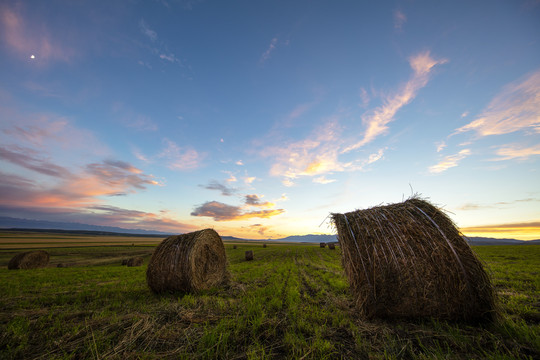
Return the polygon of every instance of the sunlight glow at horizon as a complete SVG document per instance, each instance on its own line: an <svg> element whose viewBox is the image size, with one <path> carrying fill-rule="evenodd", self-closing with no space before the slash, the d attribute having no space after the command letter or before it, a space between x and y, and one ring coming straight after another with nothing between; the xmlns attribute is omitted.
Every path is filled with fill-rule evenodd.
<svg viewBox="0 0 540 360"><path fill-rule="evenodd" d="M540 2L514 1L433 3L429 1L388 3L299 1L293 6L285 0L231 4L212 0L195 2L188 8L179 1L100 4L62 0L52 3L8 1L0 7L0 56L2 60L0 94L0 216L180 233L212 227L222 235L259 239L334 232L327 215L402 201L417 192L446 211L466 235L540 240L540 38Z"/></svg>

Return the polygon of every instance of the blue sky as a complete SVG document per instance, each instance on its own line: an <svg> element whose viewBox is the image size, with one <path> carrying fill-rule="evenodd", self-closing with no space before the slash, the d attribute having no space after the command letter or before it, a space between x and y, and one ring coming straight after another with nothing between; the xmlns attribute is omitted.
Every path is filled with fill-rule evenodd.
<svg viewBox="0 0 540 360"><path fill-rule="evenodd" d="M465 235L540 239L540 1L394 1L384 2L340 1L147 1L4 1L0 7L0 215L30 219L77 222L180 233L211 226L221 234L250 238L276 238L295 234L332 233L327 215L400 201L417 192L448 211Z"/></svg>

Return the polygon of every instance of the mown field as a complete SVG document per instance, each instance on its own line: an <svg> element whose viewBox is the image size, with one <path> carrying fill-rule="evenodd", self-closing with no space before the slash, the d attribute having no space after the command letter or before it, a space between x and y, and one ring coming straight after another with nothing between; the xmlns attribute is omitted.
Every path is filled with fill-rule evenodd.
<svg viewBox="0 0 540 360"><path fill-rule="evenodd" d="M497 323L478 326L424 319L403 321L373 320L367 321L356 314L341 265L339 248L334 251L314 245L270 244L266 249L259 244L226 245L231 282L226 286L194 294L153 295L147 287L145 277L146 264L155 246L128 241L126 246L42 247L51 253L51 268L31 270L7 270L7 262L19 250L0 247L0 359L365 359L540 359L540 245L485 246L473 248L490 267L500 300L501 318ZM133 255L145 256L143 267L123 267L120 260ZM244 250L254 250L256 260L249 262L244 260ZM68 268L55 268L57 263L70 264Z"/></svg>

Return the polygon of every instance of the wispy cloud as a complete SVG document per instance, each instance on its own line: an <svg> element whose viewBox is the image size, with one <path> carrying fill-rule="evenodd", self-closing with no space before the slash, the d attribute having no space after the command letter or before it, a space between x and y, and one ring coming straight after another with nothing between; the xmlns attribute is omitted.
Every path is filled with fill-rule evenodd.
<svg viewBox="0 0 540 360"><path fill-rule="evenodd" d="M453 135L470 131L476 132L477 136L502 135L518 131L526 131L538 134L540 133L540 69L534 72L524 77L525 78L505 86L500 93L496 95L483 112L470 123L457 129Z"/></svg>
<svg viewBox="0 0 540 360"><path fill-rule="evenodd" d="M512 201L504 201L493 203L488 204L472 203L467 203L462 205L457 208L457 210L466 211L482 210L489 209L499 209L502 207L510 207L520 203L536 202L540 202L540 199L534 198L527 198L523 199L520 199Z"/></svg>
<svg viewBox="0 0 540 360"><path fill-rule="evenodd" d="M237 192L237 188L230 187L215 180L211 180L207 185L199 185L202 187L206 189L220 191L222 195L226 196L230 196L235 194Z"/></svg>
<svg viewBox="0 0 540 360"><path fill-rule="evenodd" d="M406 23L407 19L406 15L401 11L399 10L395 10L393 15L394 21L394 28L400 31L402 30L404 24Z"/></svg>
<svg viewBox="0 0 540 360"><path fill-rule="evenodd" d="M63 167L55 164L49 160L42 158L41 154L35 150L14 145L9 148L0 146L0 159L33 171L42 174L54 177L63 178L67 177L71 175L70 171Z"/></svg>
<svg viewBox="0 0 540 360"><path fill-rule="evenodd" d="M201 166L201 163L204 157L204 154L200 154L194 149L190 147L180 147L174 142L166 138L162 141L165 143L165 147L158 156L160 158L166 159L168 162L167 166L171 169L176 170L190 170L195 169Z"/></svg>
<svg viewBox="0 0 540 360"><path fill-rule="evenodd" d="M442 151L443 149L447 147L447 145L445 141L441 141L441 142L436 143L436 149L438 153Z"/></svg>
<svg viewBox="0 0 540 360"><path fill-rule="evenodd" d="M327 184L332 183L336 181L335 179L328 179L324 176L319 176L321 177L314 178L313 181L315 183L323 184Z"/></svg>
<svg viewBox="0 0 540 360"><path fill-rule="evenodd" d="M429 172L435 174L443 172L453 167L457 166L459 162L470 155L471 153L470 149L463 149L457 154L444 157L438 164L429 167Z"/></svg>
<svg viewBox="0 0 540 360"><path fill-rule="evenodd" d="M524 147L520 145L514 144L512 145L507 145L498 149L495 153L500 157L492 159L494 161L511 160L515 159L522 160L526 160L530 157L540 155L540 144L529 147Z"/></svg>
<svg viewBox="0 0 540 360"><path fill-rule="evenodd" d="M46 24L29 21L24 16L23 12L24 8L20 2L17 7L10 7L6 5L0 6L0 33L7 45L19 56L30 59L30 55L34 55L33 61L39 64L43 64L49 61L57 61L70 62L75 55L74 49L64 46L58 42L58 38L51 35L49 29Z"/></svg>
<svg viewBox="0 0 540 360"><path fill-rule="evenodd" d="M141 19L139 22L139 28L142 34L144 35L153 42L155 42L157 39L157 33L149 27L147 23L143 20L145 19Z"/></svg>
<svg viewBox="0 0 540 360"><path fill-rule="evenodd" d="M266 62L270 57L271 53L276 49L278 42L278 38L276 37L274 37L271 41L267 49L266 50L261 56L259 63L262 64Z"/></svg>
<svg viewBox="0 0 540 360"><path fill-rule="evenodd" d="M387 98L383 105L362 116L362 121L366 129L362 139L354 144L345 148L342 153L345 153L357 149L371 142L379 136L387 132L389 123L393 121L394 117L398 110L412 101L416 96L420 89L426 86L430 78L433 68L437 65L446 63L449 60L443 59L436 59L432 58L429 51L425 51L409 58L409 63L413 71L413 74L407 83L405 83L397 93Z"/></svg>
<svg viewBox="0 0 540 360"><path fill-rule="evenodd" d="M252 218L268 218L282 214L285 210L281 209L265 210L249 211L245 210L238 206L234 206L215 201L207 202L195 208L191 215L194 216L210 217L214 219L214 221L227 221L244 220Z"/></svg>

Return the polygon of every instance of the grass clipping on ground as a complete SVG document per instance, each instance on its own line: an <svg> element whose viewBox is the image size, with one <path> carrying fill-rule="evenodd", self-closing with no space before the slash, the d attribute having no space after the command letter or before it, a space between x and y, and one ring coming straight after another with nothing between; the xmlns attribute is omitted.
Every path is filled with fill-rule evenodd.
<svg viewBox="0 0 540 360"><path fill-rule="evenodd" d="M342 251L342 262L359 310L365 317L396 318L435 317L441 319L473 322L493 320L496 316L495 295L490 279L483 266L453 222L443 211L422 199L414 197L405 202L355 211L343 214L333 213L332 219L338 233L338 238Z"/></svg>
<svg viewBox="0 0 540 360"><path fill-rule="evenodd" d="M212 229L207 229L166 238L158 245L151 258L148 266L146 275L148 286L156 293L181 291L186 292L194 292L207 289L225 283L228 278L226 253L222 240L218 233Z"/></svg>
<svg viewBox="0 0 540 360"><path fill-rule="evenodd" d="M49 260L50 258L49 253L43 250L39 250L35 251L31 251L20 253L16 255L9 261L8 265L8 269L31 269L45 267L49 264Z"/></svg>

